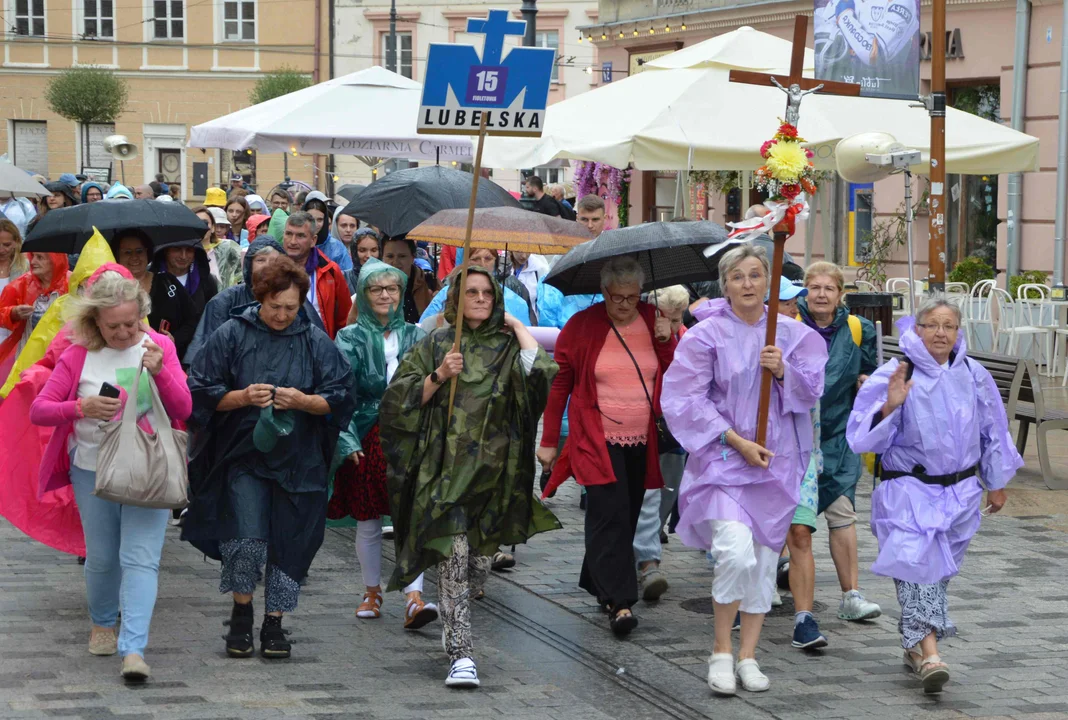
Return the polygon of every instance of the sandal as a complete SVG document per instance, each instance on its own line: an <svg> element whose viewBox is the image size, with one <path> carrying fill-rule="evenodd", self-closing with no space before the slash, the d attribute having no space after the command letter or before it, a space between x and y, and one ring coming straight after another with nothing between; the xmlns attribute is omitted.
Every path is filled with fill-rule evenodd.
<svg viewBox="0 0 1068 720"><path fill-rule="evenodd" d="M356 618L367 619L377 619L380 617L383 600L380 590L367 590L360 605L355 612Z"/></svg>
<svg viewBox="0 0 1068 720"><path fill-rule="evenodd" d="M497 572L515 567L516 563L513 555L499 550L492 558L491 565L491 569Z"/></svg>
<svg viewBox="0 0 1068 720"><path fill-rule="evenodd" d="M404 629L409 630L416 630L421 628L432 622L438 618L438 611L436 605L429 603L425 603L420 599L410 599L407 605Z"/></svg>
<svg viewBox="0 0 1068 720"><path fill-rule="evenodd" d="M737 683L734 664L734 659L732 653L713 653L709 659L709 666L707 680L709 687L716 696L735 696L737 689Z"/></svg>
<svg viewBox="0 0 1068 720"><path fill-rule="evenodd" d="M613 633L619 637L624 637L637 627L638 621L629 608L622 608L614 613L610 620L610 627Z"/></svg>
<svg viewBox="0 0 1068 720"><path fill-rule="evenodd" d="M920 653L909 650L905 650L903 660L904 664L908 667L915 673L919 674L922 663L922 656Z"/></svg>
<svg viewBox="0 0 1068 720"><path fill-rule="evenodd" d="M944 685L950 680L950 673L948 667L937 654L923 658L919 673L925 694L934 694L941 693Z"/></svg>

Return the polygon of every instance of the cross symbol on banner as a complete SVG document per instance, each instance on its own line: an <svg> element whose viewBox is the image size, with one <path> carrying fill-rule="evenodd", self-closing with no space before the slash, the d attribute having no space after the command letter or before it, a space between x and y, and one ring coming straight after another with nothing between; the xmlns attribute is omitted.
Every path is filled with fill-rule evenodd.
<svg viewBox="0 0 1068 720"><path fill-rule="evenodd" d="M483 65L500 65L502 56L505 35L525 35L526 22L520 21L510 21L506 10L494 9L489 11L486 20L468 18L467 29L468 33L485 35L482 61Z"/></svg>

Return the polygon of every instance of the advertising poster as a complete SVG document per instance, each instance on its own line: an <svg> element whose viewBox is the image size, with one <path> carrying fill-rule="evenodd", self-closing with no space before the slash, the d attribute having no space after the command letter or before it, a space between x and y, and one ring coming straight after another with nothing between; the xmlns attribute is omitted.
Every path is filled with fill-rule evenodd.
<svg viewBox="0 0 1068 720"><path fill-rule="evenodd" d="M920 31L920 0L814 0L814 46L816 58L815 78L860 84L862 96L916 99L919 93Z"/></svg>

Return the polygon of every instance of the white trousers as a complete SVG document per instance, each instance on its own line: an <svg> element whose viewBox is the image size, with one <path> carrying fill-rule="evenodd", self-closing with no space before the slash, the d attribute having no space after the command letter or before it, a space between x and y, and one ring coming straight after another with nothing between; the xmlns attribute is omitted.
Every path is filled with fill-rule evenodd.
<svg viewBox="0 0 1068 720"><path fill-rule="evenodd" d="M381 579L382 533L383 528L381 518L370 520L358 521L355 542L357 557L359 561L363 580L366 587L375 587L380 585ZM403 592L422 592L424 575L420 574Z"/></svg>
<svg viewBox="0 0 1068 720"><path fill-rule="evenodd" d="M710 551L715 561L712 588L712 598L717 603L726 605L740 600L739 610L744 613L761 614L769 612L776 581L776 572L779 552L755 542L751 531L745 524L735 521L709 521L712 539Z"/></svg>

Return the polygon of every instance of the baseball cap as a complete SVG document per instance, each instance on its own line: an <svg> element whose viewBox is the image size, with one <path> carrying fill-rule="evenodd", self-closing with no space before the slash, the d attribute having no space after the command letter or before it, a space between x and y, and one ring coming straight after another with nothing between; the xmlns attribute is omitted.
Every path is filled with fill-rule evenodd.
<svg viewBox="0 0 1068 720"><path fill-rule="evenodd" d="M800 296L801 297L807 296L808 292L807 288L796 285L785 277L780 277L779 301L788 301Z"/></svg>
<svg viewBox="0 0 1068 720"><path fill-rule="evenodd" d="M230 182L239 181L243 182L243 177L240 172L235 172L231 174L230 178Z"/></svg>
<svg viewBox="0 0 1068 720"><path fill-rule="evenodd" d="M230 222L225 212L221 207L213 206L208 206L207 208L213 219L216 225L221 224L230 225Z"/></svg>
<svg viewBox="0 0 1068 720"><path fill-rule="evenodd" d="M62 173L58 181L70 187L75 187L80 183L77 179L74 174L68 173Z"/></svg>
<svg viewBox="0 0 1068 720"><path fill-rule="evenodd" d="M214 206L220 208L225 207L227 200L227 194L222 188L207 188L204 205L210 207Z"/></svg>

